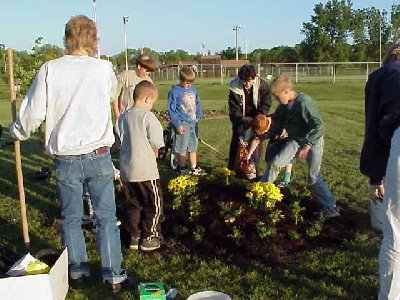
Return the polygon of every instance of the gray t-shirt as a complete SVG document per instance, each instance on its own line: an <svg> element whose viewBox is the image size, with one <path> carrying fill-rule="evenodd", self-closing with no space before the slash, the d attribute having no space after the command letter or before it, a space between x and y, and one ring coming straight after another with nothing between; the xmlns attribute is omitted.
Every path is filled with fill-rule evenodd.
<svg viewBox="0 0 400 300"><path fill-rule="evenodd" d="M132 107L134 103L133 94L135 88L138 83L145 80L151 82L153 80L148 76L142 78L137 75L135 70L125 70L120 73L117 77L118 82L117 87L116 94L113 99L119 99L119 108L121 113L126 110Z"/></svg>
<svg viewBox="0 0 400 300"><path fill-rule="evenodd" d="M151 180L159 179L159 174L154 149L158 149L164 146L163 133L163 129L157 117L151 112L147 110L133 107L120 115L117 128L118 133L121 140L120 157L120 176L123 181L134 182L141 182Z"/></svg>

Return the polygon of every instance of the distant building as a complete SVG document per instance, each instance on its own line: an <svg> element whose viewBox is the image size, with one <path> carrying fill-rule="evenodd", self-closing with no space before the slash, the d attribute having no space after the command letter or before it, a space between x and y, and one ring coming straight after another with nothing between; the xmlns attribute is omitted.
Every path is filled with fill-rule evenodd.
<svg viewBox="0 0 400 300"><path fill-rule="evenodd" d="M208 55L200 57L200 61L183 61L171 62L160 65L157 69L158 75L161 78L172 79L176 79L179 70L181 66L187 65L192 66L197 73L197 77L220 77L222 72L223 77L232 77L236 76L240 67L245 64L250 64L249 60L222 60L220 55Z"/></svg>
<svg viewBox="0 0 400 300"><path fill-rule="evenodd" d="M245 64L249 64L250 63L249 60L221 60L221 65L225 66L226 67L240 67Z"/></svg>
<svg viewBox="0 0 400 300"><path fill-rule="evenodd" d="M184 65L189 65L194 66L198 64L198 62L196 61L179 61L175 62L169 62L159 66L162 67L176 67Z"/></svg>
<svg viewBox="0 0 400 300"><path fill-rule="evenodd" d="M202 71L201 72L200 76L209 77L221 76L221 72L226 76L231 77L237 75L237 69L241 67L242 65L251 63L247 60L222 60L220 55L210 55L201 57L198 68Z"/></svg>
<svg viewBox="0 0 400 300"><path fill-rule="evenodd" d="M200 59L200 64L216 64L220 65L221 63L221 55L209 55L205 56L202 56Z"/></svg>
<svg viewBox="0 0 400 300"><path fill-rule="evenodd" d="M239 67L245 64L249 64L250 63L249 60L223 60L221 59L221 55L207 55L209 56L204 56L200 58L199 64L213 64L222 65L228 67Z"/></svg>
<svg viewBox="0 0 400 300"><path fill-rule="evenodd" d="M221 55L209 55L205 56L201 56L200 61L185 61L169 62L162 65L159 67L176 67L184 65L189 65L193 66L202 65L221 65L224 67L229 67L227 68L235 67L239 67L245 64L250 64L249 60L223 60L221 59Z"/></svg>

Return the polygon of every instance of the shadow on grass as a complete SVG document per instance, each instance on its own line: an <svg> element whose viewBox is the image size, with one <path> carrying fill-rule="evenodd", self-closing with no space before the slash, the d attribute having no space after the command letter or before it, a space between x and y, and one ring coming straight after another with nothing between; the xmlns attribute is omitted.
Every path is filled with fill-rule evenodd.
<svg viewBox="0 0 400 300"><path fill-rule="evenodd" d="M338 218L334 218L327 221L320 237L315 239L304 249L288 253L286 257L275 260L273 256L261 254L258 258L251 255L246 250L224 249L227 251L220 252L216 249L221 246L221 241L211 241L215 247L202 247L203 242L197 243L191 239L187 239L180 237L166 236L165 247L160 251L163 256L181 256L190 255L200 260L209 261L215 259L224 261L226 265L234 266L244 274L257 273L257 277L269 279L271 286L277 286L275 293L264 286L265 291L251 294L256 283L244 280L236 283L245 291L237 291L239 299L250 299L248 295L259 296L264 292L271 297L275 294L281 299L285 299L282 295L296 295L301 299L374 299L377 292L377 274L370 270L376 269L378 246L380 239L376 233L366 230L369 226L369 215L353 204L342 203L342 215ZM267 244L264 249L260 248L260 252L270 250ZM210 243L207 237L203 237L206 243ZM287 240L288 246L291 241ZM167 230L171 235L171 230Z"/></svg>
<svg viewBox="0 0 400 300"><path fill-rule="evenodd" d="M59 204L56 199L55 190L55 181L52 177L46 180L38 180L38 173L42 167L48 167L52 168L53 163L50 156L44 152L43 148L39 143L37 135L33 135L31 139L21 142L21 150L22 166L25 200L27 207L35 208L45 215L52 219L55 211L59 211ZM14 146L12 145L6 147L0 148L0 164L2 171L0 182L0 195L5 198L15 199L18 204L19 197L16 169L16 163L15 159ZM10 140L9 135L3 139ZM48 221L53 222L53 220Z"/></svg>

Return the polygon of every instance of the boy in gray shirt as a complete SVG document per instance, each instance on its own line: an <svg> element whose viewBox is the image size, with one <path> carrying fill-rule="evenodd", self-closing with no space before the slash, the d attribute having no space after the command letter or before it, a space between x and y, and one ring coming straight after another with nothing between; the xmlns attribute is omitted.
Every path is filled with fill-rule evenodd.
<svg viewBox="0 0 400 300"><path fill-rule="evenodd" d="M159 248L162 240L161 227L161 217L163 213L163 202L156 159L158 155L158 149L164 146L163 133L163 129L159 121L151 111L155 102L157 101L158 93L153 84L147 81L142 81L136 87L134 91L133 97L135 101L133 106L121 114L117 123L117 131L121 141L120 156L120 176L127 191L127 207L126 212L128 217L127 228L131 238L129 248L131 250L151 251Z"/></svg>

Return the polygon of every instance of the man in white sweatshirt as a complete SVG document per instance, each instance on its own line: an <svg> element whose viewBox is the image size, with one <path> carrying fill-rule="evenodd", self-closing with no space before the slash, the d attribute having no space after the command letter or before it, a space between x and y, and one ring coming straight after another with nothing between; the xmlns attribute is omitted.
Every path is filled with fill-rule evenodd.
<svg viewBox="0 0 400 300"><path fill-rule="evenodd" d="M90 273L87 258L85 241L81 226L84 211L82 198L84 184L88 187L99 224L99 245L101 257L103 280L115 293L134 284L134 280L128 277L121 267L122 257L119 229L116 224L116 210L113 179L114 172L109 149L114 142L113 125L111 118L111 99L115 92L117 81L110 62L92 57L97 48L97 32L95 23L85 16L74 16L66 24L64 41L67 54L60 58L46 62L42 65L22 102L17 120L9 125L10 134L16 139L26 140L45 118L46 120L46 133L45 140L46 150L54 156L57 194L61 204L62 230L62 244L68 248L69 270L69 282L72 288L82 288L86 286Z"/></svg>

